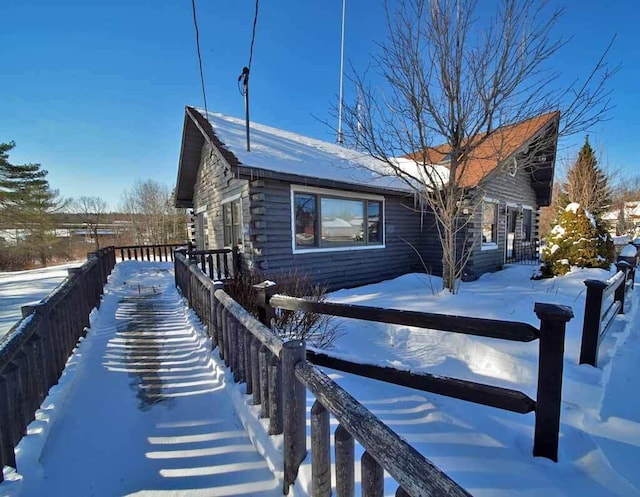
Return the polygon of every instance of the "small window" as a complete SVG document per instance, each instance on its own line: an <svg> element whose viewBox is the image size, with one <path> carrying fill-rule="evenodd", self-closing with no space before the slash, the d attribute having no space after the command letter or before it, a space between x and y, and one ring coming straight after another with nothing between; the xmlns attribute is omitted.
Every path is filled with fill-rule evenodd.
<svg viewBox="0 0 640 497"><path fill-rule="evenodd" d="M295 228L295 246L301 248L316 247L316 195L296 193L294 204Z"/></svg>
<svg viewBox="0 0 640 497"><path fill-rule="evenodd" d="M294 192L293 199L294 209L295 249L311 249L315 248L326 249L334 248L374 246L383 244L383 204L381 200L349 198L306 192Z"/></svg>
<svg viewBox="0 0 640 497"><path fill-rule="evenodd" d="M497 230L498 208L498 204L494 202L483 201L482 206L482 244L497 244Z"/></svg>
<svg viewBox="0 0 640 497"><path fill-rule="evenodd" d="M522 241L530 242L532 238L532 210L525 208L523 211L522 237Z"/></svg>
<svg viewBox="0 0 640 497"><path fill-rule="evenodd" d="M202 212L197 214L195 221L196 221L196 247L200 250L204 250L208 248L208 239L207 212Z"/></svg>
<svg viewBox="0 0 640 497"><path fill-rule="evenodd" d="M225 247L239 246L240 247L243 245L241 211L241 202L239 199L222 204L223 214L223 221L224 243Z"/></svg>

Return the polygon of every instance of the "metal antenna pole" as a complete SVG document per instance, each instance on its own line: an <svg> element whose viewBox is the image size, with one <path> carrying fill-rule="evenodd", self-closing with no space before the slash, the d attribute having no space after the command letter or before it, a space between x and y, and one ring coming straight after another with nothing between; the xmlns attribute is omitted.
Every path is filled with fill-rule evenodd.
<svg viewBox="0 0 640 497"><path fill-rule="evenodd" d="M337 141L340 145L344 143L342 128L342 117L343 95L344 50L345 26L345 22L346 0L343 0L342 5L342 16L341 39L340 62L339 104L338 109L338 124Z"/></svg>

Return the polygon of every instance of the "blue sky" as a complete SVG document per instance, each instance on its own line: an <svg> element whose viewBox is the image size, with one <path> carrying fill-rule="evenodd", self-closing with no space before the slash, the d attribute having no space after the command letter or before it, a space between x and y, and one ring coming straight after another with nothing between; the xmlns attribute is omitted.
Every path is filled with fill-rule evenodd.
<svg viewBox="0 0 640 497"><path fill-rule="evenodd" d="M189 0L159 2L155 0L90 0L62 1L8 0L3 2L0 38L0 142L14 140L17 145L10 157L13 163L40 162L49 172L50 184L65 196L101 196L115 209L123 191L136 180L152 178L173 187L175 181L185 105L202 106L191 5ZM338 95L341 0L310 2L295 0L261 1L251 76L251 120L334 142L335 138L325 121L330 121ZM640 4L637 0L568 0L566 13L557 32L574 37L556 60L556 67L566 76L585 76L613 34L618 34L610 59L623 65L611 83L615 107L610 121L597 125L591 132L591 142L610 167L631 174L640 174L635 146L640 136L638 86L640 79L640 36L637 24ZM247 63L255 2L251 0L198 0L197 7L209 110L242 117L243 101L237 90L237 76ZM347 0L346 58L359 70L364 69L385 33L383 0Z"/></svg>

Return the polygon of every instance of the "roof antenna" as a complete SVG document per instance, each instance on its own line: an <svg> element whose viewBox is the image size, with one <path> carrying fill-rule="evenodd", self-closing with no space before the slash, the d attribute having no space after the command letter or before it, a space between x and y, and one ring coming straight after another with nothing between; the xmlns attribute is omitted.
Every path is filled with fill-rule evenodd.
<svg viewBox="0 0 640 497"><path fill-rule="evenodd" d="M343 0L342 5L342 17L341 38L340 61L340 72L338 116L337 144L338 142L341 146L344 142L342 127L342 117L343 95L343 85L344 49L345 27L345 20L346 0Z"/></svg>
<svg viewBox="0 0 640 497"><path fill-rule="evenodd" d="M250 149L250 132L249 105L249 68L245 66L242 70L242 72L238 78L238 85L242 84L242 88L240 90L241 95L243 95L245 100L245 109L246 131L246 148L249 153Z"/></svg>

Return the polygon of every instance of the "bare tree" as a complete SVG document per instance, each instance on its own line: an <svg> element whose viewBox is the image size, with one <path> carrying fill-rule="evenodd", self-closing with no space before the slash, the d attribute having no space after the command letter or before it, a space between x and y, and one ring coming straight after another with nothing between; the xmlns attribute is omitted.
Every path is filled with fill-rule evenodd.
<svg viewBox="0 0 640 497"><path fill-rule="evenodd" d="M104 217L107 213L107 202L100 197L94 196L82 196L72 202L71 206L71 210L78 214L83 222L86 226L95 242L97 251L100 249L99 226Z"/></svg>
<svg viewBox="0 0 640 497"><path fill-rule="evenodd" d="M173 198L171 191L167 186L151 179L143 181L139 180L135 182L132 188L123 194L122 210L130 216L136 238L134 243L155 244L161 244L177 242L183 242L186 237L186 221L183 211L174 208L172 204Z"/></svg>
<svg viewBox="0 0 640 497"><path fill-rule="evenodd" d="M478 159L489 159L502 165L513 153L508 135L495 139L497 127L504 131L510 125L560 110L564 119L559 125L560 136L578 132L599 121L610 104L604 84L613 74L602 57L583 83L577 81L569 88L559 86L558 74L551 67L552 58L565 44L564 38L554 38L553 33L563 9L552 9L546 2L537 0L501 0L491 13L485 2L479 10L477 0L400 0L394 13L387 11L389 37L380 44L380 54L373 60L382 81L372 84L367 73L352 77L358 94L358 103L351 105L345 102L343 111L347 141L381 161L384 166L369 166L376 174L395 175L406 183L434 215L443 252L443 285L453 292L469 256L470 246L459 241L472 217L472 196L478 194L477 188L468 181L470 163ZM528 144L528 152L524 158L536 156L534 147L541 151L555 145L558 133L550 133ZM485 145L490 139L492 143L490 156L479 157L487 151ZM433 167L440 161L444 166Z"/></svg>

